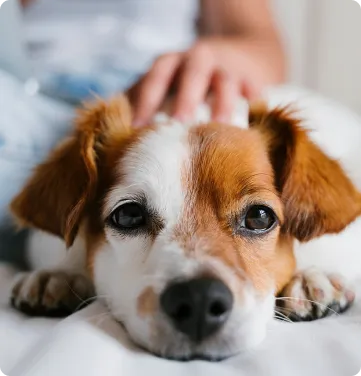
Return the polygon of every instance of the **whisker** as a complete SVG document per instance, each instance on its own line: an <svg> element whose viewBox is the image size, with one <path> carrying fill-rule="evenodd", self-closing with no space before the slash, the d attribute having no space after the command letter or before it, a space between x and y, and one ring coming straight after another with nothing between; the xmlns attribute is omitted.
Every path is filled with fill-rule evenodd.
<svg viewBox="0 0 361 376"><path fill-rule="evenodd" d="M75 312L80 309L80 308L82 305L86 306L89 300L95 299L100 296L98 296L96 295L85 300L77 293L66 279L64 279L66 283L72 292L81 302L76 308L74 311Z"/></svg>
<svg viewBox="0 0 361 376"><path fill-rule="evenodd" d="M84 299L77 293L66 279L64 279L69 288L72 292L81 302L75 309L74 312L78 311L84 304L84 306L88 305L88 302L95 300L99 298L109 298L109 296L107 295L97 295L97 294L86 299Z"/></svg>
<svg viewBox="0 0 361 376"><path fill-rule="evenodd" d="M294 311L293 309L286 307L277 307L277 310L281 310L281 312L289 313L293 313Z"/></svg>
<svg viewBox="0 0 361 376"><path fill-rule="evenodd" d="M103 315L99 315L99 316L96 323L95 324L95 325L100 326L108 317L112 317L112 315L108 312L104 313Z"/></svg>
<svg viewBox="0 0 361 376"><path fill-rule="evenodd" d="M93 296L88 298L84 300L85 299L81 299L78 295L77 297L82 301L76 308L74 312L78 311L82 306L83 305L85 306L89 304L87 303L97 300L99 298L109 298L109 296L107 295L95 295Z"/></svg>
<svg viewBox="0 0 361 376"><path fill-rule="evenodd" d="M323 308L332 312L336 315L338 315L340 314L328 306L323 304L319 302L308 299L303 298L285 297L279 297L275 299L277 300L275 301L292 300L297 300L306 301L319 306L319 307Z"/></svg>
<svg viewBox="0 0 361 376"><path fill-rule="evenodd" d="M277 311L276 309L275 313L276 315L280 315L280 317L275 317L278 319L289 322L289 323L293 323L293 321L288 317L282 313Z"/></svg>
<svg viewBox="0 0 361 376"><path fill-rule="evenodd" d="M281 317L276 317L277 321L280 321L289 323L293 323L293 321L287 320Z"/></svg>
<svg viewBox="0 0 361 376"><path fill-rule="evenodd" d="M71 322L74 323L83 322L87 322L92 321L105 316L106 317L111 317L111 313L109 312L103 312L87 317L78 317L74 320L73 318ZM62 321L60 324L57 325L61 325ZM95 323L96 325L98 324L96 323Z"/></svg>

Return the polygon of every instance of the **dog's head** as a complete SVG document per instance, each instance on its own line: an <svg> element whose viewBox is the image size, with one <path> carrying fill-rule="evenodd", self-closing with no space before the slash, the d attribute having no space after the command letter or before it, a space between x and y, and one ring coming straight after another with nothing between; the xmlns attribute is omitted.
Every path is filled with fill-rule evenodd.
<svg viewBox="0 0 361 376"><path fill-rule="evenodd" d="M173 358L188 358L195 357L222 358L259 343L265 335L267 322L273 317L274 297L290 279L294 270L292 239L306 241L326 233L339 232L361 213L361 197L336 161L330 159L311 142L306 132L287 110L268 110L263 107L250 109L249 129L217 124L187 126L174 122L138 130L131 129L131 115L129 105L123 97L104 103L98 102L83 110L79 116L75 133L54 151L48 160L37 168L29 182L12 204L13 211L23 224L39 228L61 237L71 246L81 226L80 236L85 237L89 269L99 295L104 296L113 315L123 323L131 338L138 344L154 353Z"/></svg>

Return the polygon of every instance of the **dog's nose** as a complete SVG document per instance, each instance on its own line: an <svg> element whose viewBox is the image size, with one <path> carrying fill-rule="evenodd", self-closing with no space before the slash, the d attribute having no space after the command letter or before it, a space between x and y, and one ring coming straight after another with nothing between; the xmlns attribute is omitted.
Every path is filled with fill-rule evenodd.
<svg viewBox="0 0 361 376"><path fill-rule="evenodd" d="M175 328L186 335L194 342L200 342L220 329L226 322L232 309L233 303L233 295L227 286L219 280L210 278L200 278L184 282L172 284L165 289L160 298L160 302L162 309L171 320Z"/></svg>

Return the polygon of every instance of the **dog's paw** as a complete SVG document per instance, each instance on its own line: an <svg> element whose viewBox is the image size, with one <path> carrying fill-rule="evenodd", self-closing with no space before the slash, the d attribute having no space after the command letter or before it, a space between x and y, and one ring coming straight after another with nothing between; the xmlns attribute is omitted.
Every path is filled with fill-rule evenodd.
<svg viewBox="0 0 361 376"><path fill-rule="evenodd" d="M351 305L355 298L355 293L346 284L343 278L338 275L325 273L316 269L309 269L295 275L291 281L285 288L280 297L276 299L277 305L276 317L287 320L296 321L310 321L336 314L346 311Z"/></svg>
<svg viewBox="0 0 361 376"><path fill-rule="evenodd" d="M91 281L83 275L61 271L35 271L37 272L24 273L18 277L13 286L11 294L11 304L17 309L29 315L35 316L62 317L70 314L83 307L90 299L94 297L94 290Z"/></svg>

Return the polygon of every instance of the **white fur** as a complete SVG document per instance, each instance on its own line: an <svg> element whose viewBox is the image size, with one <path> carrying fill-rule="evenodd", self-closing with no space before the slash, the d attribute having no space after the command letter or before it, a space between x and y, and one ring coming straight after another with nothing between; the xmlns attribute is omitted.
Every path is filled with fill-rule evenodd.
<svg viewBox="0 0 361 376"><path fill-rule="evenodd" d="M41 231L31 231L28 242L28 261L32 270L50 270L54 269L58 270L68 270L81 272L83 273L86 269L86 250L83 236L81 236L82 230L80 229L79 234L75 240L73 245L67 250L63 241L57 237Z"/></svg>
<svg viewBox="0 0 361 376"><path fill-rule="evenodd" d="M346 276L350 279L355 279L361 275L361 247L355 247L355 244L360 244L361 230L361 217L355 221L339 234L324 235L320 238L316 239L304 244L297 244L296 251L297 262L300 269L305 269L311 267L316 267L325 272L330 273L336 272Z"/></svg>
<svg viewBox="0 0 361 376"><path fill-rule="evenodd" d="M186 127L179 123L175 122L170 125L166 125L159 128L157 132L151 132L133 149L129 151L125 157L121 160L118 173L124 175L122 184L116 187L106 198L105 211L104 216L107 216L120 200L141 193L146 194L152 206L160 212L165 219L166 223L170 225L169 221L174 221L181 212L184 199L184 193L181 186L181 169L189 157L189 153L187 141L188 132Z"/></svg>

